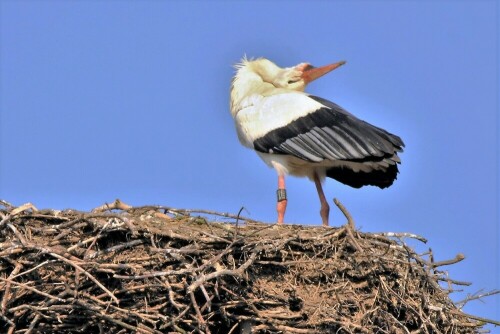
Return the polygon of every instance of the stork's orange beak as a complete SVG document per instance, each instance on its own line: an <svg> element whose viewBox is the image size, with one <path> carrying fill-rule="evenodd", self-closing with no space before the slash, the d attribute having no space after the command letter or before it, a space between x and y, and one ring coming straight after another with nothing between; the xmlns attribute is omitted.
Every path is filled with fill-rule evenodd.
<svg viewBox="0 0 500 334"><path fill-rule="evenodd" d="M307 84L330 72L346 63L346 61L339 61L339 62L324 66L320 67L315 67L311 66L307 68L303 71L302 77L306 84Z"/></svg>

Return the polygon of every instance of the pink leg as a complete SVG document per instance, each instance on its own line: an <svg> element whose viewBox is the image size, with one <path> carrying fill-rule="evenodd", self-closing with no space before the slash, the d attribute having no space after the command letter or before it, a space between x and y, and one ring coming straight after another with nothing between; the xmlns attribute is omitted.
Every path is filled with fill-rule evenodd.
<svg viewBox="0 0 500 334"><path fill-rule="evenodd" d="M284 220L284 217L287 204L286 193L285 182L284 175L279 175L278 178L278 200L277 204L278 220L278 224L283 224ZM284 193L284 200L279 194L280 192Z"/></svg>
<svg viewBox="0 0 500 334"><path fill-rule="evenodd" d="M320 213L324 227L329 225L329 214L330 208L328 203L325 197L319 177L316 172L315 174L314 172L314 180L319 197L321 205Z"/></svg>

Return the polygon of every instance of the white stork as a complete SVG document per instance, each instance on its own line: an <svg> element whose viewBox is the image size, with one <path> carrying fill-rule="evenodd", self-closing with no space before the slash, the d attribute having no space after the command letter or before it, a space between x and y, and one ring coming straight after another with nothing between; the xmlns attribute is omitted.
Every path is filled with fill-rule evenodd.
<svg viewBox="0 0 500 334"><path fill-rule="evenodd" d="M371 185L381 188L389 187L397 177L399 158L396 152L401 152L405 144L399 137L357 118L333 102L302 92L307 84L344 64L344 61L317 68L307 63L303 63L287 68L282 68L265 58L250 60L244 59L236 67L236 73L232 81L230 96L230 110L234 119L239 139L243 145L254 150L268 165L276 170L278 175L277 206L279 224L283 223L287 202L285 184L285 175L305 176L314 181L321 204L320 213L323 225L327 226L330 209L322 188L322 183L327 176L354 188Z"/></svg>

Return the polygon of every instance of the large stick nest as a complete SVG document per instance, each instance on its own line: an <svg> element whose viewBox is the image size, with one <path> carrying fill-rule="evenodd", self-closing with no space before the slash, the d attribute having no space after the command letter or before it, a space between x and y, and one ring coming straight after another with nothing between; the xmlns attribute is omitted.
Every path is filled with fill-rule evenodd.
<svg viewBox="0 0 500 334"><path fill-rule="evenodd" d="M16 208L0 200L0 332L17 333L351 333L479 333L482 323L475 317L463 313L449 298L451 280L436 267L462 259L434 263L430 254L419 256L402 241L404 237L422 238L413 235L390 233L380 234L362 233L354 229L351 219L341 204L337 202L350 222L339 228L263 224L226 214L218 214L230 218L223 222L209 222L206 218L194 217L189 211L157 206L133 208L116 201L113 205L101 207L90 213L71 210L38 210L30 204Z"/></svg>

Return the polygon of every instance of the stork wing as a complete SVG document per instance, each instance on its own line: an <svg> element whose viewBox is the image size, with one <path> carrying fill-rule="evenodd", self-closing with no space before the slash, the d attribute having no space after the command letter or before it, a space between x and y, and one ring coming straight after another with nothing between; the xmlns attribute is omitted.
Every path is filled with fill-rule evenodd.
<svg viewBox="0 0 500 334"><path fill-rule="evenodd" d="M312 162L319 162L324 160L371 161L376 161L393 155L404 147L404 143L399 137L359 119L332 102L318 97L299 94L300 98L293 96L303 102L298 105L281 107L275 103L271 109L262 110L258 113L266 113L267 118L281 119L264 126L266 128L253 136L253 146L255 150L265 153L282 154L292 155L304 160ZM308 106L301 110L300 106ZM310 101L302 100L306 98Z"/></svg>

